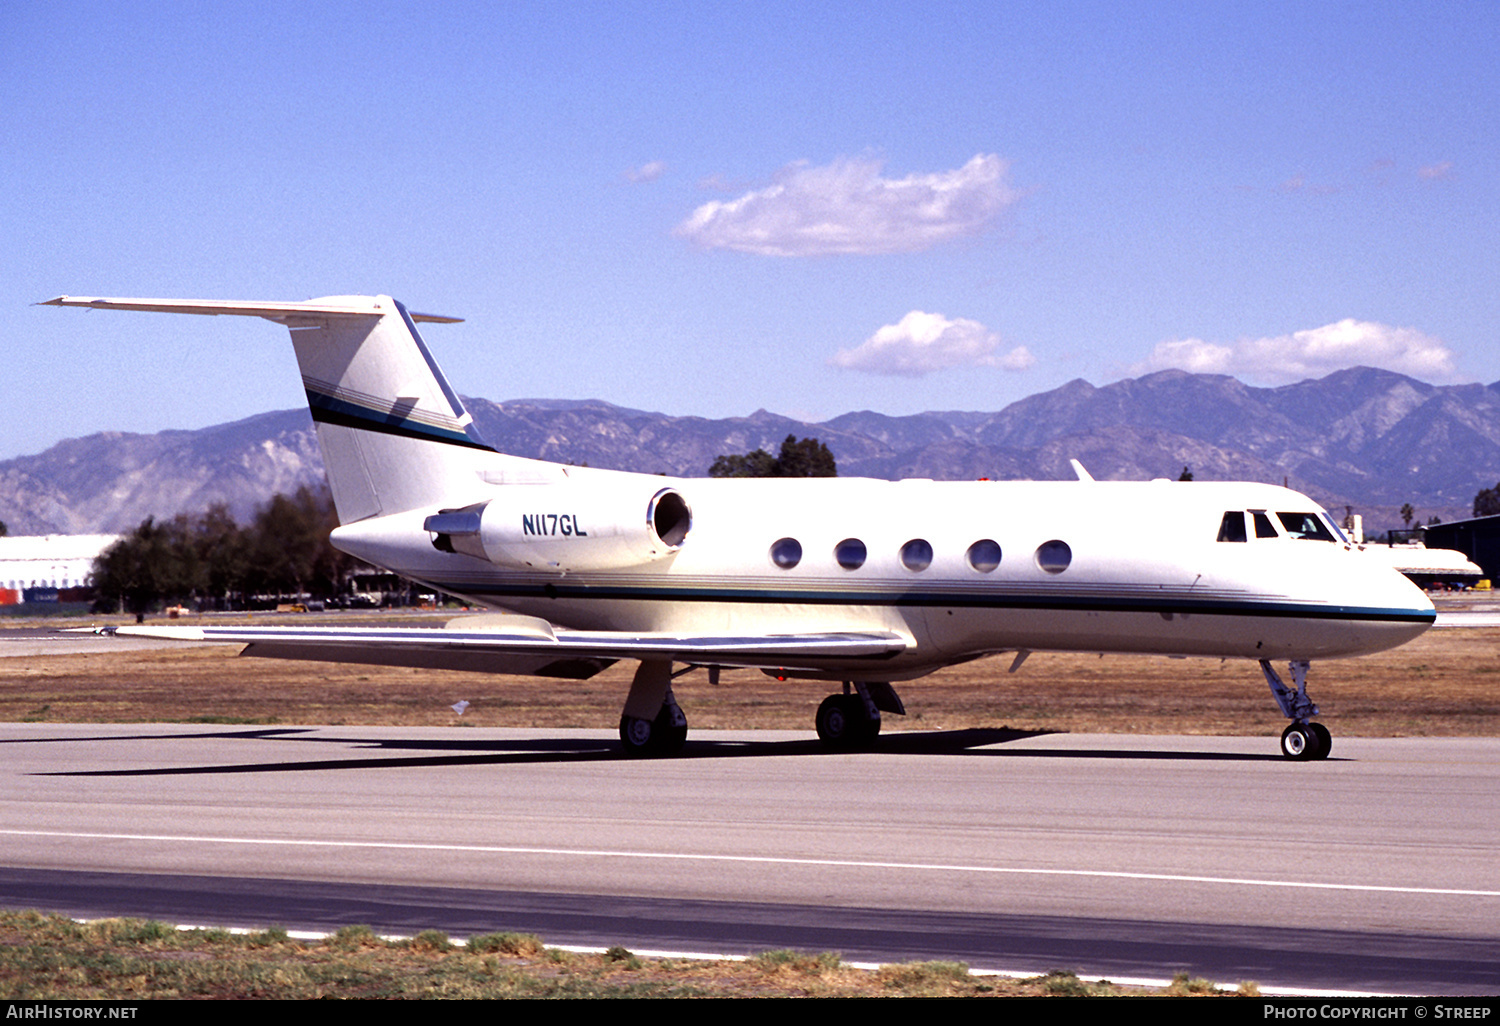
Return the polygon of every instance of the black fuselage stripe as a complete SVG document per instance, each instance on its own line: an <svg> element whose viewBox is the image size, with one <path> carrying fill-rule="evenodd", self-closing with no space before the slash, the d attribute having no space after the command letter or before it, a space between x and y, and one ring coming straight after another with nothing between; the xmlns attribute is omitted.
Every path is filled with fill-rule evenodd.
<svg viewBox="0 0 1500 1026"><path fill-rule="evenodd" d="M1109 612L1235 616L1431 624L1436 613L1414 610L1369 608L1266 602L1226 602L1159 599L1111 599L1099 597L956 595L911 592L901 593L762 592L753 590L653 588L566 584L463 584L428 582L445 592L479 597L609 601L694 602L753 604L879 606L1057 612Z"/></svg>
<svg viewBox="0 0 1500 1026"><path fill-rule="evenodd" d="M313 400L310 392L309 397L312 417L315 422L437 443L492 452L496 451L491 447L464 437L446 433L442 434L430 433L412 428L405 423L394 423L375 419L371 416L362 416L331 409Z"/></svg>

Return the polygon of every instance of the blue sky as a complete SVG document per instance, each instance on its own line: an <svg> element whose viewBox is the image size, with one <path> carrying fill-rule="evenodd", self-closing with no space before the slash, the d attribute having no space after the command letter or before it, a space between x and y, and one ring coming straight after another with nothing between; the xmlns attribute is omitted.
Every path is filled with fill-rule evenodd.
<svg viewBox="0 0 1500 1026"><path fill-rule="evenodd" d="M457 389L488 398L599 398L627 406L714 418L767 410L818 420L851 410L993 409L1080 376L1097 384L1174 365L1271 385L1366 362L1439 383L1500 380L1500 8L1491 3L1005 4L68 3L9 0L0 50L0 301L10 319L0 458L39 451L59 439L98 431L200 427L304 401L285 332L261 320L59 310L29 305L57 294L275 300L386 292L418 310L468 318L424 334Z"/></svg>

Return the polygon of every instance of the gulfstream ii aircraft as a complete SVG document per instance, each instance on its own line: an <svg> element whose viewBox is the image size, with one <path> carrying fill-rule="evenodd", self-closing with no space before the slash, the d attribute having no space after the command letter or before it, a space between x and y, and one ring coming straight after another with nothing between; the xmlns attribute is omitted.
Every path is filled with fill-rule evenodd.
<svg viewBox="0 0 1500 1026"><path fill-rule="evenodd" d="M340 522L331 542L344 552L494 612L455 619L444 628L240 627L118 628L118 633L245 643L249 655L583 679L622 659L640 660L619 723L624 750L633 755L674 755L684 744L688 724L671 691L675 668L757 668L779 677L842 682L817 710L816 732L831 747L855 747L873 741L884 713L905 713L893 684L986 655L1014 652L1012 671L1034 650L1257 659L1289 725L1281 737L1283 755L1298 760L1326 758L1332 741L1306 691L1309 660L1374 652L1403 644L1433 625L1434 606L1398 572L1360 557L1322 508L1301 493L1260 483L1096 482L1075 462L1076 481L950 482L850 479L680 479L552 464L500 453L484 442L419 335L417 324L458 319L411 313L393 298L344 296L281 303L61 297L47 305L266 318L290 329ZM1273 659L1290 663L1290 685L1273 668Z"/></svg>

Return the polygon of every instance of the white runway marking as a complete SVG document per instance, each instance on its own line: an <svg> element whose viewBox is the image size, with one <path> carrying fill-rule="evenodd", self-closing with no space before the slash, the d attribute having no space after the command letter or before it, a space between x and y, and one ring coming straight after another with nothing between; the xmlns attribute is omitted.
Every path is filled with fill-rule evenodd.
<svg viewBox="0 0 1500 1026"><path fill-rule="evenodd" d="M1193 883L1226 886L1290 888L1312 890L1446 896L1500 897L1500 890L1392 886L1119 871L980 866L954 864L689 853L615 851L611 850L393 842L225 837L0 829L0 836L264 846L307 847L531 855L588 858L602 858L762 864L774 865L1007 875L1023 875Z"/></svg>

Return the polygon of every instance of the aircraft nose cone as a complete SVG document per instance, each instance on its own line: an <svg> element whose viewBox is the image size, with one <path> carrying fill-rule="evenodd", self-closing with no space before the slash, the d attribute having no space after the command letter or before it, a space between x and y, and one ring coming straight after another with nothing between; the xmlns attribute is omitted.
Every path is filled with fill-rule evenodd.
<svg viewBox="0 0 1500 1026"><path fill-rule="evenodd" d="M1380 567L1366 579L1353 584L1357 587L1358 605L1366 608L1363 634L1369 645L1365 652L1381 651L1407 643L1424 633L1435 621L1436 611L1428 596L1400 572L1386 567Z"/></svg>

